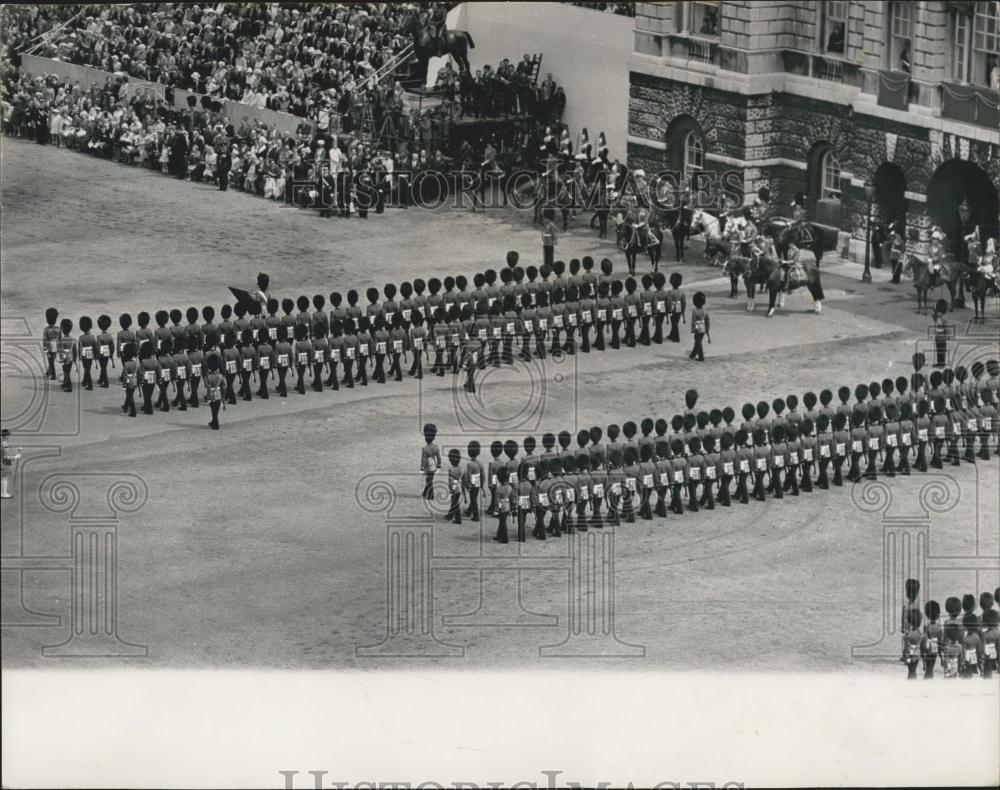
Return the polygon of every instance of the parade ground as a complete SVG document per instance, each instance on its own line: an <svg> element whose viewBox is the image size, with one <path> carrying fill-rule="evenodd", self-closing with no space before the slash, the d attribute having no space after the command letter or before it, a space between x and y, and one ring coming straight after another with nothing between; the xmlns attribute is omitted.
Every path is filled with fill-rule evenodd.
<svg viewBox="0 0 1000 790"><path fill-rule="evenodd" d="M773 318L766 318L766 298L748 315L744 297L728 299L729 281L701 261L697 239L686 264L676 265L668 242L662 268L683 273L685 292L706 291L713 324L705 363L689 361L690 333L679 343L559 357L481 374L477 396L466 397L459 380L449 375L241 403L222 412L220 432L208 430L208 408L129 418L122 414L120 389L64 392L41 376L40 334L49 305L71 319L155 310L232 303L227 285L251 289L258 272L267 272L277 298L348 290L501 268L507 250L519 250L522 265L541 263L540 233L529 212L393 209L367 220L326 219L255 197L185 182L17 139L3 139L3 413L13 444L24 449L13 498L2 502L3 560L69 555L72 514L43 503L51 475L70 475L81 485L116 474L136 476L149 494L136 512L122 512L117 528L117 633L122 640L148 648L145 658L99 657L85 666L409 669L425 667L555 668L904 673L889 657L900 638L883 639L887 621L898 628L899 613L885 596L904 584L886 560L888 524L903 517L927 527L929 598L992 591L1000 582L1000 463L978 463L889 480L886 503L851 486L620 526L601 567L614 578L613 599L598 609L621 647L609 657L541 649L565 642L574 592L566 538L496 545L494 519L453 525L426 509L418 469L423 423L436 423L442 449L482 443L677 414L690 387L700 392L699 409L733 405L906 375L914 350L928 351L927 315L918 315L911 281L893 286L881 270L865 285L859 264L830 256L821 263L826 299L818 316L807 295L795 292ZM70 620L69 569L47 569L39 562L3 574L5 667L71 666L71 659L43 656L42 648L65 641ZM426 628L438 649L392 658L371 649L387 639L389 609L399 594L426 596ZM396 578L390 546L402 525L423 528L434 584ZM625 257L587 227L589 215L575 218L556 249L556 259L610 256L621 273ZM985 326L970 327L971 309L954 313L956 365L997 344L996 303Z"/></svg>

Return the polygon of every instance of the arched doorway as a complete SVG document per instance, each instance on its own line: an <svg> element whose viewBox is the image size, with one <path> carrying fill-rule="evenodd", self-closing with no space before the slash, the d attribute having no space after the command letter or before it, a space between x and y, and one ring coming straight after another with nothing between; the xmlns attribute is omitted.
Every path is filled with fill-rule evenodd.
<svg viewBox="0 0 1000 790"><path fill-rule="evenodd" d="M905 175L899 166L889 162L885 162L877 168L873 175L874 200L878 208L879 215L886 228L891 223L895 223L898 229L905 228L907 212L907 202L905 197L906 187L906 180ZM905 231L900 230L901 235L906 238Z"/></svg>
<svg viewBox="0 0 1000 790"><path fill-rule="evenodd" d="M958 159L953 159L944 163L935 171L928 189L928 211L933 222L940 227L947 236L950 249L961 259L964 251L963 236L979 225L983 239L997 238L1000 233L1000 197L988 174L974 162ZM964 199L968 204L968 217L963 221L959 208Z"/></svg>

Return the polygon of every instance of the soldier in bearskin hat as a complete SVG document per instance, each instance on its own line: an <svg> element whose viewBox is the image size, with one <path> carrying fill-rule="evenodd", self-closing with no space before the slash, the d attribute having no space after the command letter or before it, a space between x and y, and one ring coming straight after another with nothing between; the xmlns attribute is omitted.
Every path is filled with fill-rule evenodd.
<svg viewBox="0 0 1000 790"><path fill-rule="evenodd" d="M98 386L102 388L109 388L107 369L109 361L114 367L114 358L116 354L115 340L109 331L112 322L110 316L103 314L96 320L100 331L95 339L96 349L96 357L99 367Z"/></svg>
<svg viewBox="0 0 1000 790"><path fill-rule="evenodd" d="M94 360L98 355L98 343L91 331L93 327L92 319L88 316L82 316L79 323L79 327L82 333L77 340L77 346L79 357L83 366L83 378L80 386L88 390L93 390L93 385L91 374L91 368Z"/></svg>
<svg viewBox="0 0 1000 790"><path fill-rule="evenodd" d="M667 305L669 313L671 327L668 339L673 342L680 342L679 326L681 322L686 323L686 296L680 289L683 279L681 273L675 272L670 275L669 281L672 289L667 292Z"/></svg>
<svg viewBox="0 0 1000 790"><path fill-rule="evenodd" d="M60 329L56 324L59 314L55 308L51 307L45 311L46 326L43 330L42 337L42 346L43 358L47 360L47 376L51 381L56 379L55 361L57 357L60 334Z"/></svg>
<svg viewBox="0 0 1000 790"><path fill-rule="evenodd" d="M124 413L131 417L136 417L135 391L139 384L140 366L135 357L135 351L133 346L129 344L123 354L123 368L122 383L125 396L124 404L120 407Z"/></svg>

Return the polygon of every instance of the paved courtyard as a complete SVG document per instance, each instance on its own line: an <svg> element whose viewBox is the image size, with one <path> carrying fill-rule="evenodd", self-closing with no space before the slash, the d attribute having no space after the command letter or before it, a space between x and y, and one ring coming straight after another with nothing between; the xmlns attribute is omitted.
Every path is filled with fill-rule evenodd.
<svg viewBox="0 0 1000 790"><path fill-rule="evenodd" d="M690 386L700 390L702 406L720 407L908 373L912 351L926 347L926 316L918 316L911 285L862 284L858 264L824 260L824 313L814 315L808 298L794 293L774 319L727 298L729 285L695 255L677 270L709 295L713 342L703 365L687 360L688 342L551 359L487 374L476 399L468 399L450 376L242 404L224 411L220 433L207 430L208 409L129 419L121 415L118 389L66 394L42 381L37 341L48 305L69 317L226 303L229 284L250 288L258 271L270 272L274 295L292 297L500 267L509 248L520 251L523 263L540 263L540 235L525 212L393 211L364 220L320 220L315 214L7 138L3 142L3 414L25 455L15 499L3 502L3 559L69 554L68 514L42 505L56 474L88 487L113 474L135 475L149 491L146 503L118 524L118 634L149 649L147 659L98 658L99 663L180 667L417 667L440 664L502 668L604 666L613 658L560 658L560 650L538 651L565 641L572 610L612 616L615 639L588 638L597 650L632 656L613 665L630 669L901 672L900 664L857 660L851 648L879 643L883 635L886 580L883 515L851 487L624 526L602 540L598 560L613 558L614 603L575 600L570 539L498 546L490 540L495 523L451 525L439 517L428 528L417 472L423 422L437 423L445 449L476 439L514 438L677 413ZM1000 465L995 462L890 481L889 515L926 519L930 557L954 557L929 574L933 597L995 589L999 581ZM70 620L68 571L29 569L3 573L4 621L41 626L4 629L3 657L7 666L45 666L65 660L41 657L41 647L65 641ZM357 648L382 643L398 590L429 600L430 658L383 658L359 654ZM390 575L388 541L402 532L429 536L427 590ZM610 256L621 271L625 258L609 244L597 240L582 217L559 242L557 257ZM969 311L960 311L958 365L997 351L996 320L967 335ZM931 482L947 492L941 512L925 508ZM703 650L707 630L726 634L726 649Z"/></svg>

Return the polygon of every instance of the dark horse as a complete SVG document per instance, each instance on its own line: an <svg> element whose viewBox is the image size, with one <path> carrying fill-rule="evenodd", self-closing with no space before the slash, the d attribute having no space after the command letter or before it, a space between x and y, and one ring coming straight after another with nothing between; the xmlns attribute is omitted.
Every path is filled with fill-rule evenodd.
<svg viewBox="0 0 1000 790"><path fill-rule="evenodd" d="M784 258L790 244L794 243L799 249L806 249L812 252L815 258L816 266L819 266L824 251L823 236L819 228L809 222L802 220L797 222L786 218L774 217L769 220L767 226L765 234L775 239L775 247L778 255Z"/></svg>
<svg viewBox="0 0 1000 790"><path fill-rule="evenodd" d="M805 286L814 300L814 312L821 313L821 303L824 298L824 293L820 278L820 270L816 264L809 262L801 263L802 275L797 279L793 278L786 281L784 269L779 261L769 257L763 256L758 260L756 279L765 283L769 294L769 306L767 316L771 317L777 307L784 307L785 294L794 290L801 286Z"/></svg>
<svg viewBox="0 0 1000 790"><path fill-rule="evenodd" d="M968 288L974 302L975 313L974 322L985 323L986 313L986 299L988 295L994 296L998 294L997 282L978 267L969 270L967 274Z"/></svg>
<svg viewBox="0 0 1000 790"><path fill-rule="evenodd" d="M426 77L427 65L430 58L437 56L452 56L462 73L471 71L467 51L475 47L471 36L467 31L453 30L447 31L442 39L435 37L431 29L424 24L418 15L412 14L404 21L403 30L411 37L417 61L420 65L421 74Z"/></svg>

